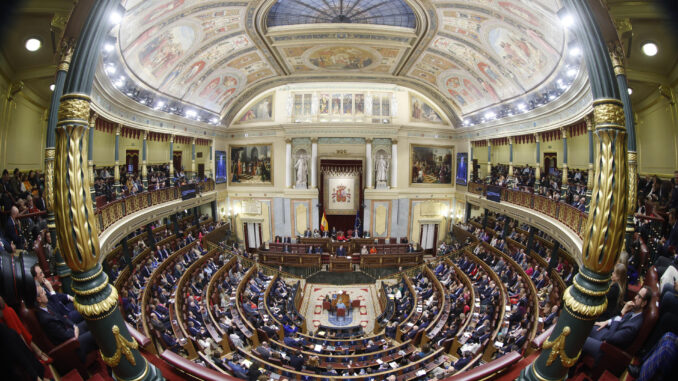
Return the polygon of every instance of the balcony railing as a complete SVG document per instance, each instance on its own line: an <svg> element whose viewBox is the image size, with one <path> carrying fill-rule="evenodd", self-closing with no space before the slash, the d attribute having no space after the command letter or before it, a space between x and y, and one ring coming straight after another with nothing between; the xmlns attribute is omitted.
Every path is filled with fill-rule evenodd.
<svg viewBox="0 0 678 381"><path fill-rule="evenodd" d="M532 209L549 216L561 222L567 226L581 238L583 237L583 232L588 214L583 212L572 206L563 202L555 201L540 195L522 191L513 190L506 188L501 188L501 201L518 205ZM468 190L472 193L482 195L486 195L487 185L482 183L469 183Z"/></svg>
<svg viewBox="0 0 678 381"><path fill-rule="evenodd" d="M96 209L95 214L99 227L100 233L104 231L113 224L126 216L152 206L175 200L181 197L180 186L175 186L151 191L143 192L113 201ZM215 185L212 179L197 183L198 193L208 192L215 189Z"/></svg>

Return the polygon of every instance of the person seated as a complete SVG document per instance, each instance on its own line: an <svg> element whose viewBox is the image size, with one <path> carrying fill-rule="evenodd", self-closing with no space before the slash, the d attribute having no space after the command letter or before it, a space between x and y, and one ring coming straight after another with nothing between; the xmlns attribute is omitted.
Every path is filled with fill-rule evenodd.
<svg viewBox="0 0 678 381"><path fill-rule="evenodd" d="M44 273L39 264L34 264L30 270L33 277L36 282L36 287L44 290L47 296L50 309L64 316L69 318L72 322L77 323L84 321L83 317L81 315L75 308L73 304L73 297L69 295L55 292L49 280L45 278Z"/></svg>
<svg viewBox="0 0 678 381"><path fill-rule="evenodd" d="M369 251L370 254L376 254L377 252L377 250L375 246L371 246L370 250Z"/></svg>
<svg viewBox="0 0 678 381"><path fill-rule="evenodd" d="M647 286L643 286L635 296L633 300L627 302L621 311L621 315L605 321L594 323L594 327L585 342L582 351L583 354L593 356L597 361L601 354L600 348L603 341L618 347L622 348L631 344L635 338L643 323L643 312L652 297L651 289Z"/></svg>
<svg viewBox="0 0 678 381"><path fill-rule="evenodd" d="M322 253L322 249L321 246L316 246L314 250L315 255L316 254L320 254Z"/></svg>
<svg viewBox="0 0 678 381"><path fill-rule="evenodd" d="M312 245L308 245L307 248L306 253L308 254L312 254L313 252L313 247Z"/></svg>
<svg viewBox="0 0 678 381"><path fill-rule="evenodd" d="M362 245L361 250L361 255L365 255L369 253L368 249L367 249L366 245Z"/></svg>
<svg viewBox="0 0 678 381"><path fill-rule="evenodd" d="M337 242L338 241L345 241L347 240L345 235L343 231L339 231L336 237Z"/></svg>
<svg viewBox="0 0 678 381"><path fill-rule="evenodd" d="M98 348L84 321L76 325L67 318L57 312L51 310L48 306L48 299L45 290L38 286L36 300L38 304L36 311L37 318L45 334L52 344L57 346L74 337L79 342L78 355L83 363L88 353Z"/></svg>
<svg viewBox="0 0 678 381"><path fill-rule="evenodd" d="M413 243L409 243L407 247L407 253L411 253L414 252L414 248L412 244Z"/></svg>

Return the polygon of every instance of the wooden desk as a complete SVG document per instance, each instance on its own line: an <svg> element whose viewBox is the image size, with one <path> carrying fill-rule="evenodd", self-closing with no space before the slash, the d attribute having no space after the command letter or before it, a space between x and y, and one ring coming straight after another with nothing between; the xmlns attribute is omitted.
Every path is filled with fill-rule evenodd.
<svg viewBox="0 0 678 381"><path fill-rule="evenodd" d="M300 254L280 253L260 251L258 254L260 263L270 266L277 266L281 265L299 267L306 267L321 266L322 254Z"/></svg>
<svg viewBox="0 0 678 381"><path fill-rule="evenodd" d="M417 253L393 254L378 254L362 255L360 259L360 264L361 268L366 267L385 267L402 266L404 267L415 266L423 263L423 252Z"/></svg>
<svg viewBox="0 0 678 381"><path fill-rule="evenodd" d="M330 258L330 263L329 267L330 271L335 272L348 272L352 271L352 260L347 257L338 257L334 256Z"/></svg>

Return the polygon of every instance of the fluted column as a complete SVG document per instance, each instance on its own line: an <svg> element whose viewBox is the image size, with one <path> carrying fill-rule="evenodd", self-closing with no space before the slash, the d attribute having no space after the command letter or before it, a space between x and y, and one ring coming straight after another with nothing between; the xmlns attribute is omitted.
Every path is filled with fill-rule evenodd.
<svg viewBox="0 0 678 381"><path fill-rule="evenodd" d="M147 140L149 132L147 130L143 130L142 153L142 183L145 190L148 190L148 184L147 161Z"/></svg>
<svg viewBox="0 0 678 381"><path fill-rule="evenodd" d="M508 176L511 177L513 176L513 144L514 140L512 136L508 138L509 142L509 163Z"/></svg>
<svg viewBox="0 0 678 381"><path fill-rule="evenodd" d="M626 133L624 109L606 45L588 1L563 0L564 10L576 20L572 28L584 53L584 60L587 66L593 99L594 125L597 145L591 205L586 223L583 230L582 265L571 286L566 289L563 295L563 305L557 322L539 357L521 373L521 377L537 381L560 380L567 376L568 368L574 365L581 354L582 347L596 319L607 307L606 293L609 289L611 273L621 251L626 222L628 181Z"/></svg>
<svg viewBox="0 0 678 381"><path fill-rule="evenodd" d="M372 151L372 139L367 137L366 142L366 186L365 188L369 189L373 188L372 184L373 180L373 174Z"/></svg>
<svg viewBox="0 0 678 381"><path fill-rule="evenodd" d="M534 187L537 188L540 186L541 171L540 160L540 137L539 133L535 133L534 136L535 136L536 148L536 155L535 176L535 180Z"/></svg>
<svg viewBox="0 0 678 381"><path fill-rule="evenodd" d="M292 142L291 138L285 138L286 147L286 151L285 172L285 188L290 188L292 183L292 145L291 147Z"/></svg>
<svg viewBox="0 0 678 381"><path fill-rule="evenodd" d="M317 186L317 175L318 157L317 148L318 150L317 144L318 138L312 138L311 141L311 188L316 190Z"/></svg>
<svg viewBox="0 0 678 381"><path fill-rule="evenodd" d="M66 78L72 56L74 45L73 41L62 45L62 49L55 79L55 87L52 95L48 117L47 134L45 154L45 190L44 194L47 211L47 219L50 236L56 259L56 270L61 282L64 292L71 294L71 271L64 260L58 244L55 219L54 190L54 176L56 133L56 126L58 119L58 110L61 97L63 93Z"/></svg>
<svg viewBox="0 0 678 381"><path fill-rule="evenodd" d="M635 123L632 106L628 92L627 78L625 74L624 57L624 53L620 43L616 43L610 51L610 55L619 90L620 96L624 106L625 118L625 124L628 135L627 140L628 184L628 206L626 222L625 237L628 252L632 251L628 247L633 241L633 235L635 231L634 216L636 208L637 196L637 157L636 146Z"/></svg>
<svg viewBox="0 0 678 381"><path fill-rule="evenodd" d="M116 198L120 198L121 196L120 172L119 151L119 144L120 136L122 128L122 124L118 124L116 128L115 135L115 139L114 162L114 189L116 194Z"/></svg>
<svg viewBox="0 0 678 381"><path fill-rule="evenodd" d="M491 142L488 138L487 143L487 148L488 146L487 153L487 178L491 178L492 173L491 172L492 168L491 155Z"/></svg>
<svg viewBox="0 0 678 381"><path fill-rule="evenodd" d="M585 119L587 127L588 139L588 150L589 154L588 173L587 178L586 201L586 212L588 213L589 210L591 197L593 188L594 172L594 149L593 126L593 117L589 114Z"/></svg>
<svg viewBox="0 0 678 381"><path fill-rule="evenodd" d="M173 147L174 139L175 135L171 134L173 135L170 135L169 146L169 177L171 180L174 176L173 155ZM173 184L173 181L170 180L170 184Z"/></svg>
<svg viewBox="0 0 678 381"><path fill-rule="evenodd" d="M96 199L96 194L94 186L95 179L94 170L93 151L96 120L99 116L95 113L89 118L88 143L88 162L90 181L90 194L93 201Z"/></svg>
<svg viewBox="0 0 678 381"><path fill-rule="evenodd" d="M393 188L397 187L397 170L398 164L397 166L398 148L398 142L396 139L392 139L391 144L392 153L391 156L391 168L390 166L391 174L391 182L390 186Z"/></svg>
<svg viewBox="0 0 678 381"><path fill-rule="evenodd" d="M196 176L196 153L195 138L192 138L191 141L192 149L192 153L191 170L192 174L191 178L195 178Z"/></svg>
<svg viewBox="0 0 678 381"><path fill-rule="evenodd" d="M568 169L567 138L567 132L566 128L561 128L562 137L563 145L563 162L561 186L561 195L563 198L567 196L568 186Z"/></svg>
<svg viewBox="0 0 678 381"><path fill-rule="evenodd" d="M99 348L102 359L113 371L116 380L159 380L163 378L159 371L140 354L137 343L130 335L118 307L118 292L111 284L101 265L102 257L99 244L99 228L95 218L92 199L89 195L89 177L87 173L88 146L87 131L89 127L91 88L100 50L110 27L110 14L119 4L119 0L100 0L93 3L90 13L81 30L77 47L74 53L71 69L67 77L58 113L54 174L56 227L60 246L66 262L72 271L72 289L75 294L74 306L84 318Z"/></svg>

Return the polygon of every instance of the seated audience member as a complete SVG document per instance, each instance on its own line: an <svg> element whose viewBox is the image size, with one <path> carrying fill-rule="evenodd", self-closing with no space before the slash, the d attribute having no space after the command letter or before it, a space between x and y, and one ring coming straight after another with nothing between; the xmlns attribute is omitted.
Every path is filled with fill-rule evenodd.
<svg viewBox="0 0 678 381"><path fill-rule="evenodd" d="M623 303L624 297L626 293L626 289L627 269L625 265L621 263L617 263L614 268L611 278L612 282L608 291L607 296L608 305L605 311L598 319L598 321L603 321L617 315Z"/></svg>
<svg viewBox="0 0 678 381"><path fill-rule="evenodd" d="M371 246L371 247L369 251L370 254L376 254L377 252L377 248L376 250L375 246Z"/></svg>
<svg viewBox="0 0 678 381"><path fill-rule="evenodd" d="M0 339L3 343L0 346L0 365L3 370L3 378L10 380L18 380L25 379L24 375L28 376L28 379L42 381L45 370L43 366L26 345L19 334L4 323L4 315L0 310Z"/></svg>
<svg viewBox="0 0 678 381"><path fill-rule="evenodd" d="M91 334L87 329L84 321L76 325L67 318L52 310L48 306L48 299L44 288L37 288L37 296L36 300L38 304L36 311L37 318L45 334L53 345L57 346L74 337L80 344L78 352L81 361L84 362L88 353L98 348Z"/></svg>
<svg viewBox="0 0 678 381"><path fill-rule="evenodd" d="M661 339L652 349L647 355L643 357L640 365L629 365L628 369L630 375L638 381L648 381L652 380L656 381L671 380L675 378L676 363L678 360L678 337L675 333L667 332Z"/></svg>
<svg viewBox="0 0 678 381"><path fill-rule="evenodd" d="M77 323L83 322L85 320L75 308L73 304L73 297L69 295L55 292L49 280L45 278L43 270L38 264L36 264L31 267L31 273L36 283L36 287L45 290L48 300L48 304L51 310L61 315L69 318L72 322Z"/></svg>
<svg viewBox="0 0 678 381"><path fill-rule="evenodd" d="M596 322L591 332L585 342L582 351L583 354L592 356L597 360L600 355L600 346L603 341L618 347L624 347L632 343L641 327L643 320L643 311L651 299L652 295L649 287L645 286L636 294L634 300L627 302L621 312L621 316L617 316L611 319L601 322Z"/></svg>
<svg viewBox="0 0 678 381"><path fill-rule="evenodd" d="M2 297L0 297L0 322L4 323L19 334L23 340L32 350L42 363L46 363L52 360L38 347L36 343L32 341L32 336L28 330L21 321L13 308L7 305Z"/></svg>
<svg viewBox="0 0 678 381"><path fill-rule="evenodd" d="M362 245L361 250L361 255L365 255L369 253L368 249L367 249L366 245Z"/></svg>

